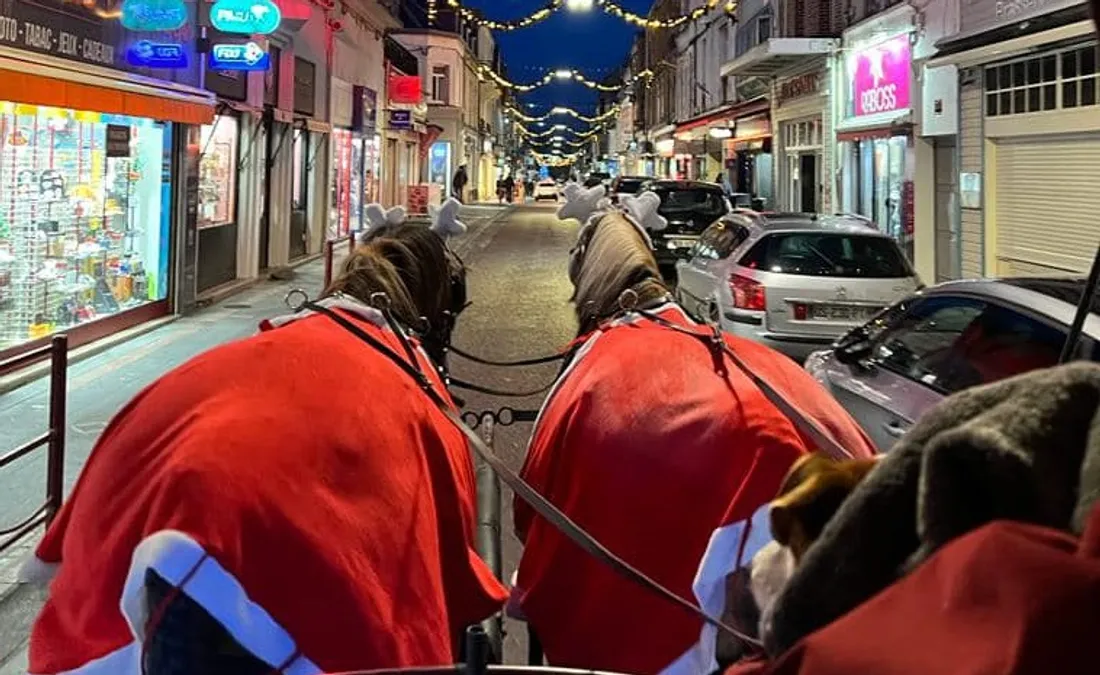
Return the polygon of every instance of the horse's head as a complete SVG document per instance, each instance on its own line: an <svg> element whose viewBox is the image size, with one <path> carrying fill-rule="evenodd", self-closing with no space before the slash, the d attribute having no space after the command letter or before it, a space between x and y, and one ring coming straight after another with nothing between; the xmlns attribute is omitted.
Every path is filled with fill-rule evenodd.
<svg viewBox="0 0 1100 675"><path fill-rule="evenodd" d="M440 209L433 209L431 226L408 222L403 208L397 207L387 211L375 203L365 208L367 229L360 237L359 244L344 263L340 274L325 291L325 295L340 292L369 303L375 293L384 293L389 299L390 310L399 322L421 334L425 351L441 366L445 365L445 353L457 316L466 307L466 271L462 261L446 246L445 239L465 232L466 226L456 219L460 203L451 198Z"/></svg>
<svg viewBox="0 0 1100 675"><path fill-rule="evenodd" d="M583 223L577 242L572 250L569 265L569 275L574 287L573 301L575 305L580 335L590 332L603 320L620 311L619 299L623 292L629 289L637 293L641 305L668 294L658 269L647 230L661 230L668 224L657 212L659 197L653 193L624 197L621 207L613 207L605 197L605 189L602 185L587 189L571 183L563 191L566 201L558 213L560 219L574 218Z"/></svg>

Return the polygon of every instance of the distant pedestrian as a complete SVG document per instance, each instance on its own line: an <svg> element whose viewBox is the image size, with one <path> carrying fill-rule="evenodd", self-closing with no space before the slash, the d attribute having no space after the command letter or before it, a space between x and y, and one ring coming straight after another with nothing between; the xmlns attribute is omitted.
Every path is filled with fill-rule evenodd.
<svg viewBox="0 0 1100 675"><path fill-rule="evenodd" d="M465 187L468 182L468 177L466 167L465 165L461 165L456 172L452 180L452 190L453 196L461 202L465 202L464 191Z"/></svg>
<svg viewBox="0 0 1100 675"><path fill-rule="evenodd" d="M508 203L513 203L513 194L515 186L515 179L510 173L504 180L504 186L506 199Z"/></svg>

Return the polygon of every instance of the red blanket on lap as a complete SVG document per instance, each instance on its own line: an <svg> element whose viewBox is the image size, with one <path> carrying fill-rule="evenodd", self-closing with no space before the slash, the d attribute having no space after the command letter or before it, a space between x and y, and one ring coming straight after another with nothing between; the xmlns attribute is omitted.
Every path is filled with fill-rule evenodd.
<svg viewBox="0 0 1100 675"><path fill-rule="evenodd" d="M412 381L384 356L326 318L314 315L203 354L153 383L116 416L99 441L73 493L37 550L43 562L61 563L31 637L30 668L32 673L136 674L143 623L142 585L146 570L153 569L200 603L256 656L295 675L331 670L443 664L455 661L453 638L466 626L496 611L506 594L474 551L475 483L465 439ZM359 325L403 355L395 335L381 327L377 312L344 302L336 304ZM423 354L420 366L441 386Z"/></svg>
<svg viewBox="0 0 1100 675"><path fill-rule="evenodd" d="M733 570L738 553L748 558L749 518L774 497L790 465L802 453L815 449L730 360L725 360L727 376L717 375L715 359L706 343L645 319L603 330L590 337L544 407L534 433L523 472L528 481L618 555L685 598L693 598L693 583L705 550L721 551L731 538L738 541L723 572L710 563L710 574L718 578ZM682 609L623 578L573 545L520 501L515 502L515 527L525 546L517 581L521 607L543 642L548 659L555 665L603 669L630 673L705 672L714 652L698 653L702 622ZM822 388L794 362L762 346L728 336L728 344L754 370L858 456L869 456L874 450L862 431ZM679 308L669 305L658 312L665 318L698 331L708 330L689 321Z"/></svg>

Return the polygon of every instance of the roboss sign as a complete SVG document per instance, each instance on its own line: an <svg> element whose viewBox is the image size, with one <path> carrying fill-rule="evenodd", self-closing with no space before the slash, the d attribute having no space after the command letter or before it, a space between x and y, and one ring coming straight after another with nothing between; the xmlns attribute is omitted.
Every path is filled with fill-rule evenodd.
<svg viewBox="0 0 1100 675"><path fill-rule="evenodd" d="M210 9L211 22L214 28L224 33L251 35L264 35L272 33L277 29L281 21L281 12L271 0L217 0Z"/></svg>
<svg viewBox="0 0 1100 675"><path fill-rule="evenodd" d="M909 35L904 34L857 53L854 58L853 89L856 116L868 115L909 109L911 51Z"/></svg>

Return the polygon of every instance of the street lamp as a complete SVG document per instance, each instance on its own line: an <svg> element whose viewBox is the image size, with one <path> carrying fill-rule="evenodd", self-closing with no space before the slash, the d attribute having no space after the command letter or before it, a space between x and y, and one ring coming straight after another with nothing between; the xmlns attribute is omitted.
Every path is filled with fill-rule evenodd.
<svg viewBox="0 0 1100 675"><path fill-rule="evenodd" d="M570 69L559 69L554 72L554 76L560 80L566 80L571 79L574 75L574 71Z"/></svg>
<svg viewBox="0 0 1100 675"><path fill-rule="evenodd" d="M567 10L582 12L591 10L593 7L593 0L567 0L566 5Z"/></svg>

